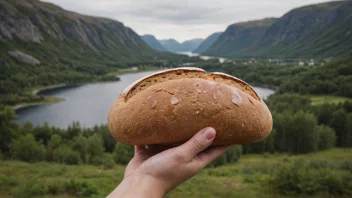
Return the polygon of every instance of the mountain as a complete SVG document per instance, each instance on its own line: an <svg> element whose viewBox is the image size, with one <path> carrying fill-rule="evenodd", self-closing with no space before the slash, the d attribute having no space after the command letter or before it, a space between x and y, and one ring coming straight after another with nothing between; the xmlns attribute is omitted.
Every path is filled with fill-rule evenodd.
<svg viewBox="0 0 352 198"><path fill-rule="evenodd" d="M157 52L152 49L131 29L116 21L104 18L87 16L67 11L55 5L35 0L0 0L0 63L1 67L0 78L0 91L1 95L0 103L6 103L16 101L26 101L24 96L27 92L22 91L24 88L62 83L73 83L90 81L111 71L116 71L116 68L128 67L128 63L133 63L140 60L150 60ZM3 94L12 95L7 98Z"/></svg>
<svg viewBox="0 0 352 198"><path fill-rule="evenodd" d="M146 43L152 48L158 51L163 51L167 52L168 50L162 46L158 40L152 35L145 35L141 36L141 39Z"/></svg>
<svg viewBox="0 0 352 198"><path fill-rule="evenodd" d="M231 39L231 36L235 38L236 33L230 34L229 28L219 39L217 43L204 53L210 55L221 55L229 57L266 57L289 58L333 57L343 55L352 51L352 1L334 1L332 2L324 3L306 6L294 9L272 23L257 40L253 40L249 42L245 39ZM225 44L226 38L230 38L232 44ZM232 27L237 25L235 23ZM244 36L242 34L237 36Z"/></svg>
<svg viewBox="0 0 352 198"><path fill-rule="evenodd" d="M207 37L193 52L196 53L200 54L207 50L210 47L216 42L219 37L223 32L216 32L218 33L214 33Z"/></svg>
<svg viewBox="0 0 352 198"><path fill-rule="evenodd" d="M194 39L190 40L187 40L182 43L181 44L182 51L193 51L205 40L203 39Z"/></svg>
<svg viewBox="0 0 352 198"><path fill-rule="evenodd" d="M159 40L160 43L167 49L172 52L181 52L192 51L196 49L204 40L205 39L197 39L187 40L182 43L181 44L174 39L167 39L165 40Z"/></svg>
<svg viewBox="0 0 352 198"><path fill-rule="evenodd" d="M166 39L164 40L159 40L159 41L163 47L164 47L168 50L173 52L177 52L182 51L181 48L181 44L177 41L174 39Z"/></svg>
<svg viewBox="0 0 352 198"><path fill-rule="evenodd" d="M230 25L223 34L222 33L212 46L206 50L203 54L207 55L222 56L231 56L232 53L247 49L249 47L258 41L265 32L269 26L273 24L277 19L275 18L267 18L265 19L252 21L237 23Z"/></svg>

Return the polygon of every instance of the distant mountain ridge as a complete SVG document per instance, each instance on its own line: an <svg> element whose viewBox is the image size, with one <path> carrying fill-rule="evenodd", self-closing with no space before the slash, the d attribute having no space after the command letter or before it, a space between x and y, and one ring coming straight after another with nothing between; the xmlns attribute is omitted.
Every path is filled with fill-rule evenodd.
<svg viewBox="0 0 352 198"><path fill-rule="evenodd" d="M167 52L169 51L164 47L161 44L153 35L147 35L149 34L141 36L141 39L145 42L152 48L158 51Z"/></svg>
<svg viewBox="0 0 352 198"><path fill-rule="evenodd" d="M258 25L254 24L254 26L248 22L233 24L225 31L214 45L203 53L207 55L217 56L221 55L227 57L266 57L291 58L330 57L340 56L352 52L352 1L332 1L334 2L323 3L306 6L298 8L292 10L261 30L262 35L258 36L248 36L253 33L253 28L259 29ZM244 29L248 29L248 27L252 26L250 31L238 31L242 25Z"/></svg>
<svg viewBox="0 0 352 198"><path fill-rule="evenodd" d="M221 34L211 47L205 50L204 54L208 55L225 56L230 56L233 51L240 51L249 47L259 40L265 32L269 26L273 24L277 19L275 18L266 18L266 19L237 23L230 25L223 34Z"/></svg>
<svg viewBox="0 0 352 198"><path fill-rule="evenodd" d="M218 33L214 33L207 37L193 52L196 53L200 54L207 50L209 48L216 42L219 37L223 32L216 32Z"/></svg>
<svg viewBox="0 0 352 198"><path fill-rule="evenodd" d="M181 43L181 44L177 41L174 39L166 39L164 40L159 40L160 43L167 49L172 52L178 52L193 51L205 40L203 39L195 39L187 40Z"/></svg>

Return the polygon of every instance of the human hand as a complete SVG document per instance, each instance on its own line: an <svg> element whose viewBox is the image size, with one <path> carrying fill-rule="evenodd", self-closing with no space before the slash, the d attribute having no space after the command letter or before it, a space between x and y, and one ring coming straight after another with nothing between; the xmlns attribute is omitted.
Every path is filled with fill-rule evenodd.
<svg viewBox="0 0 352 198"><path fill-rule="evenodd" d="M212 143L215 138L216 133L213 128L206 128L197 133L192 138L182 145L172 148L166 148L165 146L155 145L151 146L147 149L143 146L135 146L135 155L126 167L124 179L120 184L107 198L128 197L163 197L168 192L198 173L207 165L222 154L231 148L231 146L214 147L206 150Z"/></svg>

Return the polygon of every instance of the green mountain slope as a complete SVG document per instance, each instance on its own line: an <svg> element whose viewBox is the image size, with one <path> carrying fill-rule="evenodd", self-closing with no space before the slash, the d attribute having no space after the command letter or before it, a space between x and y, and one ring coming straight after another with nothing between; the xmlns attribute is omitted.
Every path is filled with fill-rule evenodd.
<svg viewBox="0 0 352 198"><path fill-rule="evenodd" d="M286 14L270 27L268 29L265 34L257 44L247 51L248 54L254 54L258 56L289 57L324 57L339 56L351 51L352 47L352 1L338 1L308 6L295 9Z"/></svg>
<svg viewBox="0 0 352 198"><path fill-rule="evenodd" d="M265 33L266 29L276 21L276 18L265 18L267 19L237 23L229 26L223 34L221 34L214 44L202 54L216 56L225 56L229 57L235 50L236 52L245 50L259 40L261 36Z"/></svg>
<svg viewBox="0 0 352 198"><path fill-rule="evenodd" d="M222 33L223 32L216 32L218 33L214 33L207 37L193 52L196 53L200 54L207 50L210 47L214 44Z"/></svg>
<svg viewBox="0 0 352 198"><path fill-rule="evenodd" d="M141 39L146 43L152 48L158 51L162 51L167 52L168 50L162 46L158 40L152 35L145 35L141 36Z"/></svg>
<svg viewBox="0 0 352 198"><path fill-rule="evenodd" d="M266 57L289 58L306 58L317 57L319 58L340 56L352 51L352 1L335 1L331 2L306 6L295 9L289 12L277 20L267 28L262 36L249 42L244 38L239 39L226 45L214 45L205 53L211 55L218 55L218 53L224 53L224 56L231 57ZM219 40L223 42L226 39Z"/></svg>
<svg viewBox="0 0 352 198"><path fill-rule="evenodd" d="M157 53L143 42L135 32L121 23L113 20L102 18L86 16L71 12L66 11L61 8L49 3L46 3L35 0L0 0L0 62L2 71L0 73L0 87L1 99L0 103L4 103L8 104L17 101L23 101L25 93L21 91L23 88L61 83L65 83L86 82L121 67L128 67L128 63L132 63L141 60L151 59Z"/></svg>

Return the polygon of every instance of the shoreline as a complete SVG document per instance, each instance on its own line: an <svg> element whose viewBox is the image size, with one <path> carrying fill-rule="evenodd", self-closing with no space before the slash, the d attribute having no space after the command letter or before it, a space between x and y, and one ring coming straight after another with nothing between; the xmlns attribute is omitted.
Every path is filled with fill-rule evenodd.
<svg viewBox="0 0 352 198"><path fill-rule="evenodd" d="M65 100L62 98L51 96L46 96L40 95L41 93L58 89L68 88L78 86L90 84L101 83L105 83L118 82L119 80L116 81L102 81L90 82L71 84L59 84L42 87L36 88L32 88L35 90L31 90L31 93L36 96L43 97L43 99L39 101L34 102L24 103L17 104L11 107L15 112L31 107L48 104L52 104L63 101ZM112 74L118 77L118 75L122 75L132 73L138 73L142 72L155 71L153 70L140 70L138 71L126 69L125 70L107 74L108 75L112 75ZM158 69L154 70L157 71Z"/></svg>

